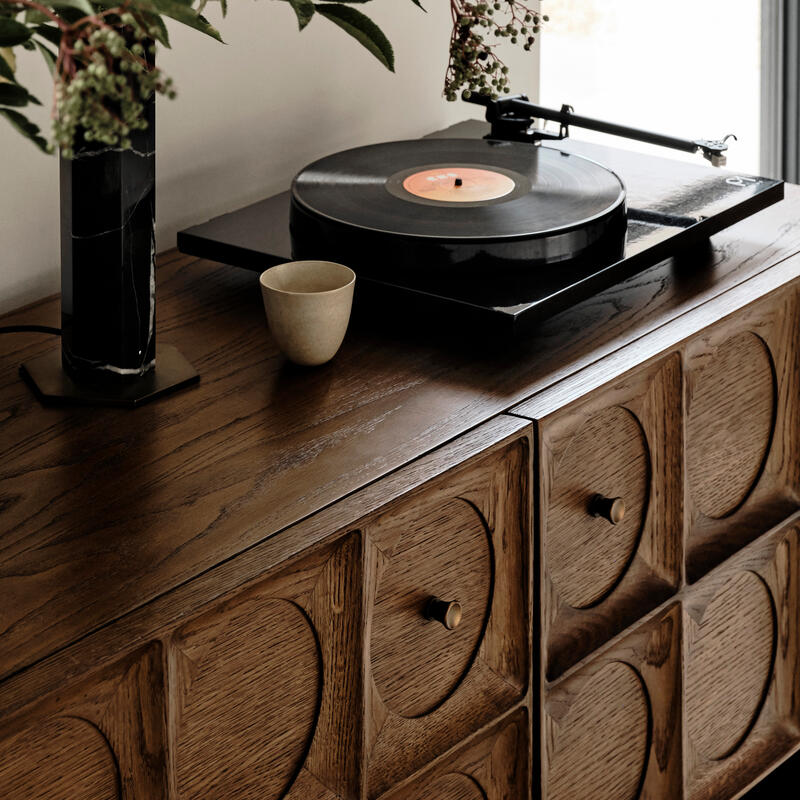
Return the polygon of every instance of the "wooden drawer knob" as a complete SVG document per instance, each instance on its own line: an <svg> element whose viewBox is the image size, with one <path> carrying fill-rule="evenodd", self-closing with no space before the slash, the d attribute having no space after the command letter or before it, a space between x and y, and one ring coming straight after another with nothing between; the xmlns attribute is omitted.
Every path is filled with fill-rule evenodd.
<svg viewBox="0 0 800 800"><path fill-rule="evenodd" d="M590 502L589 508L589 512L592 516L604 518L614 525L618 524L623 520L626 510L625 502L621 497L609 498L599 494L594 496Z"/></svg>
<svg viewBox="0 0 800 800"><path fill-rule="evenodd" d="M445 601L433 596L427 603L426 608L425 615L428 619L438 621L448 630L454 630L458 627L462 620L462 608L459 602L453 601Z"/></svg>

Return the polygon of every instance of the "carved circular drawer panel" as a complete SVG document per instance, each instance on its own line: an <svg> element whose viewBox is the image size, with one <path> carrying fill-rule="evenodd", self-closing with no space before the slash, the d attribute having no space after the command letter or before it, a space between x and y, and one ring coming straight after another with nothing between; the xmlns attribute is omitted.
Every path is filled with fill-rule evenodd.
<svg viewBox="0 0 800 800"><path fill-rule="evenodd" d="M749 495L757 479L770 445L775 397L774 377L770 355L763 341L753 333L743 333L729 339L716 350L711 361L690 378L687 402L686 447L686 467L692 497L699 511L709 518L721 518L733 512Z"/></svg>
<svg viewBox="0 0 800 800"><path fill-rule="evenodd" d="M261 800L274 800L284 795L305 758L314 730L321 687L320 657L314 632L304 613L291 602L267 597L254 597L233 607L208 614L184 628L176 641L175 661L181 706L179 713L176 756L180 800L206 800L212 797L257 797Z"/></svg>
<svg viewBox="0 0 800 800"><path fill-rule="evenodd" d="M81 719L64 717L51 719L22 734L0 742L0 797L13 800L116 800L119 796L119 777L114 756L103 734L93 725Z"/></svg>
<svg viewBox="0 0 800 800"><path fill-rule="evenodd" d="M432 712L455 690L472 664L483 634L490 606L493 577L493 558L490 539L483 519L475 509L465 501L453 499L427 513L403 531L397 544L383 565L375 600L371 641L371 661L374 681L383 700L392 711L404 717L416 717ZM444 624L425 618L428 602L434 597L459 603L463 614L456 629L448 630Z"/></svg>
<svg viewBox="0 0 800 800"><path fill-rule="evenodd" d="M649 716L648 703L644 687L637 673L626 664L615 662L604 667L579 694L566 717L556 730L548 776L547 800L636 800L647 763Z"/></svg>
<svg viewBox="0 0 800 800"><path fill-rule="evenodd" d="M711 601L698 624L692 624L688 633L686 688L686 713L688 733L696 748L707 758L720 759L730 754L742 741L757 717L763 702L772 671L775 626L771 597L767 588L759 577L749 572L744 572L729 580Z"/></svg>
<svg viewBox="0 0 800 800"><path fill-rule="evenodd" d="M564 601L574 608L584 608L598 602L608 594L623 575L635 552L646 515L650 480L650 470L647 444L640 424L630 412L620 407L611 407L590 418L575 434L555 469L548 512L545 548L549 574ZM592 503L599 495L608 499L621 498L624 504L624 516L614 524L607 518L592 515Z"/></svg>

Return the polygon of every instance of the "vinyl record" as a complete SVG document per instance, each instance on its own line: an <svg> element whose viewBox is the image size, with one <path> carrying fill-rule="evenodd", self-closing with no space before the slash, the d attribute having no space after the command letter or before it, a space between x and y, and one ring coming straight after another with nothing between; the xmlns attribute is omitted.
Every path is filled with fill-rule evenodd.
<svg viewBox="0 0 800 800"><path fill-rule="evenodd" d="M299 173L292 185L291 229L295 257L339 260L368 275L390 280L392 274L451 274L454 267L480 273L500 267L525 270L600 254L610 249L621 254L625 236L625 190L616 174L589 159L541 146L486 140L428 139L381 144L340 152L315 162Z"/></svg>

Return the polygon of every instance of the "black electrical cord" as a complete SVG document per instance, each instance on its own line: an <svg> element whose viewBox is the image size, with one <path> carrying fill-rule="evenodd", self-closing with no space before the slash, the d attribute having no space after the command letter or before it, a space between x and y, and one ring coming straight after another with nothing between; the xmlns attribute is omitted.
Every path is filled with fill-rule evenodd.
<svg viewBox="0 0 800 800"><path fill-rule="evenodd" d="M54 335L61 335L61 329L54 327L39 325L13 325L9 326L0 326L0 334L9 333L17 333L32 332L49 334Z"/></svg>

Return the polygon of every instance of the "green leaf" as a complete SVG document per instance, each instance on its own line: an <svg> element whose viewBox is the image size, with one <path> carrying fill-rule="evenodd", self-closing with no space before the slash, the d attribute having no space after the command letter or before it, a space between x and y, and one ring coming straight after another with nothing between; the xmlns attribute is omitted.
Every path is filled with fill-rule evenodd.
<svg viewBox="0 0 800 800"><path fill-rule="evenodd" d="M57 47L60 47L61 36L61 32L58 27L51 25L43 25L34 26L33 32L45 39Z"/></svg>
<svg viewBox="0 0 800 800"><path fill-rule="evenodd" d="M223 41L218 31L206 20L193 9L178 0L139 0L137 6L152 13L162 14L203 33L221 42Z"/></svg>
<svg viewBox="0 0 800 800"><path fill-rule="evenodd" d="M49 0L49 5L56 7L70 8L75 9L83 13L83 15L93 15L94 11L89 1L87 0Z"/></svg>
<svg viewBox="0 0 800 800"><path fill-rule="evenodd" d="M22 107L31 103L37 105L41 105L41 103L23 87L16 83L0 83L0 105L18 107Z"/></svg>
<svg viewBox="0 0 800 800"><path fill-rule="evenodd" d="M157 33L154 38L160 43L167 48L171 48L168 30L163 19L159 14L143 12L142 15L147 25L156 29Z"/></svg>
<svg viewBox="0 0 800 800"><path fill-rule="evenodd" d="M31 35L30 29L24 24L8 17L0 17L0 47L12 47L21 44L29 39Z"/></svg>
<svg viewBox="0 0 800 800"><path fill-rule="evenodd" d="M420 1L421 0L411 0L414 4L422 10L427 13L427 11L422 5Z"/></svg>
<svg viewBox="0 0 800 800"><path fill-rule="evenodd" d="M47 15L40 11L35 9L26 9L24 16L24 21L29 24L40 24L49 21L50 19Z"/></svg>
<svg viewBox="0 0 800 800"><path fill-rule="evenodd" d="M34 41L36 46L42 55L49 70L52 75L54 73L57 60L57 56L47 47L38 41Z"/></svg>
<svg viewBox="0 0 800 800"><path fill-rule="evenodd" d="M315 7L317 12L329 19L355 38L359 42L393 73L394 70L394 55L392 47L385 35L375 23L361 12L341 3L317 3Z"/></svg>
<svg viewBox="0 0 800 800"><path fill-rule="evenodd" d="M5 116L6 118L16 130L30 140L44 153L50 153L51 150L45 138L41 135L39 127L28 120L25 116L18 112L5 108L0 108L0 115Z"/></svg>
<svg viewBox="0 0 800 800"><path fill-rule="evenodd" d="M315 12L313 0L288 0L296 15L298 20L299 29L303 30L311 20Z"/></svg>
<svg viewBox="0 0 800 800"><path fill-rule="evenodd" d="M9 81L16 83L16 80L14 72L9 64L6 60L0 51L0 77L4 78Z"/></svg>

